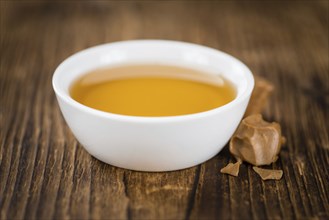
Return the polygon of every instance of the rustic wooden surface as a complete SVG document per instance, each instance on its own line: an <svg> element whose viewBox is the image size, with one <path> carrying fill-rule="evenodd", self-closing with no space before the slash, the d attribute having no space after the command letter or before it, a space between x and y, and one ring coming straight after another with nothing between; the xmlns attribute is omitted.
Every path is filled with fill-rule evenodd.
<svg viewBox="0 0 329 220"><path fill-rule="evenodd" d="M139 2L123 1L61 1L57 2L37 1L1 1L1 24L0 127L0 219L248 219L329 219L329 173L328 108L329 104L328 75L328 1L245 1L241 2L221 1L173 1L159 2L143 1ZM275 84L276 90L265 112L266 119L280 122L287 140L286 147L281 151L279 160L271 167L284 170L284 177L279 181L262 181L249 165L242 165L239 178L220 174L219 170L231 160L227 148L210 160L196 167L175 172L153 173L134 172L107 165L91 157L75 140L62 118L51 85L51 77L56 66L68 56L82 49L102 43L139 38L147 38L181 40L205 45L225 51L244 61L256 75L262 76Z"/></svg>

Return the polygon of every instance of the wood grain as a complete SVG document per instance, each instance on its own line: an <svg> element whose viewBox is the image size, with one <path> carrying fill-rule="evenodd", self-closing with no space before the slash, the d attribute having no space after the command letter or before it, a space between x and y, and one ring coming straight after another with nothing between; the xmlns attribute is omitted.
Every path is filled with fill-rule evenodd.
<svg viewBox="0 0 329 220"><path fill-rule="evenodd" d="M0 23L1 48L0 99L0 219L329 219L329 170L328 111L329 107L328 20L329 1L120 1L10 1L1 0ZM262 181L249 165L243 164L238 178L224 175L219 172L231 159L227 148L210 160L198 166L176 172L148 173L125 170L102 163L89 155L74 138L61 116L51 85L51 77L58 64L71 54L88 47L107 42L144 38L181 40L217 48L238 57L250 67L254 74L265 78L275 84L275 90L264 114L266 119L280 122L287 141L286 147L282 149L279 160L268 168L283 169L284 175L280 181Z"/></svg>

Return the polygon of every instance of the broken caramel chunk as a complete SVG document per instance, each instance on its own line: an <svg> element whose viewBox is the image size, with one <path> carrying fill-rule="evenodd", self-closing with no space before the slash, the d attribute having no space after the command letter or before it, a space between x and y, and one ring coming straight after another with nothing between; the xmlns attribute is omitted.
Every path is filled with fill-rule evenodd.
<svg viewBox="0 0 329 220"><path fill-rule="evenodd" d="M263 180L279 180L281 179L283 175L283 171L281 170L274 170L264 169L257 167L254 166L253 169Z"/></svg>
<svg viewBox="0 0 329 220"><path fill-rule="evenodd" d="M242 162L243 161L238 160L240 161L237 161L237 162L233 164L234 163L230 163L219 171L222 173L228 174L234 176L236 176L237 177L239 173L239 169Z"/></svg>
<svg viewBox="0 0 329 220"><path fill-rule="evenodd" d="M269 97L274 89L274 88L273 84L264 79L260 77L255 77L255 84L254 89L251 96L247 109L244 116L248 116L253 114L257 114L261 113L265 106Z"/></svg>
<svg viewBox="0 0 329 220"><path fill-rule="evenodd" d="M281 129L279 124L275 122L270 123L263 120L261 114L255 114L247 117L243 119L235 133L231 139L229 148L232 155L234 155L237 160L241 160L257 166L268 165L276 161L280 150L282 141L281 136Z"/></svg>

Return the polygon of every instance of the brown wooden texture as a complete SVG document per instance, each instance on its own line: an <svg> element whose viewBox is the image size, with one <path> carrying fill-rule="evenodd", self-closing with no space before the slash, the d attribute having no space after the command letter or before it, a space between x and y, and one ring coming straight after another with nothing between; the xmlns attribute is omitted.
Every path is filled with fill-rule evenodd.
<svg viewBox="0 0 329 220"><path fill-rule="evenodd" d="M0 87L0 219L7 219L307 219L329 219L329 173L328 108L329 104L328 75L328 1L157 1L53 1L1 1L1 64ZM218 171L232 160L226 148L215 157L198 166L176 172L153 173L135 172L114 167L103 163L90 156L76 141L62 118L51 85L51 77L58 64L71 54L94 45L116 41L143 38L166 39L187 41L213 47L232 54L247 64L255 75L264 77L275 85L275 90L264 115L266 119L280 122L287 141L286 147L282 149L279 160L268 168L283 169L284 175L280 181L262 181L250 165L242 164L238 178L222 174Z"/></svg>

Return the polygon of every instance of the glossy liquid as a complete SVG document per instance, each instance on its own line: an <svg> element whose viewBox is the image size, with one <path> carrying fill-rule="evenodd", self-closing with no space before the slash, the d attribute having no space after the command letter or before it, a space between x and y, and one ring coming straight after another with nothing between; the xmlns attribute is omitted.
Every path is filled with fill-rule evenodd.
<svg viewBox="0 0 329 220"><path fill-rule="evenodd" d="M226 104L233 100L236 95L234 87L226 80L218 76L207 74L200 71L176 66L156 65L130 65L104 69L99 69L91 72L84 75L73 83L70 89L70 94L73 99L86 106L103 111L117 114L135 116L173 116L197 113L213 109Z"/></svg>

